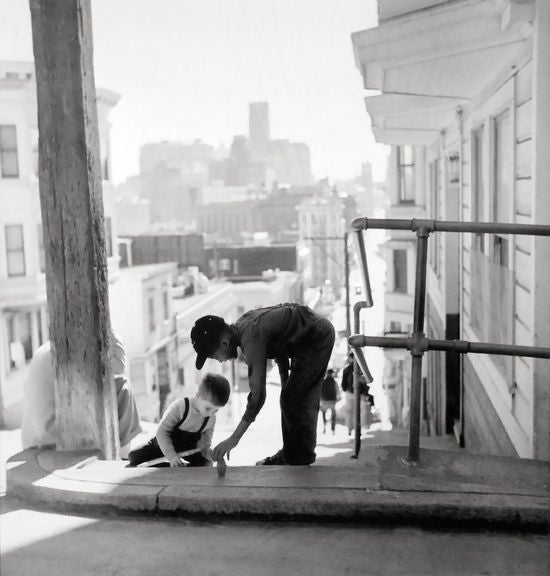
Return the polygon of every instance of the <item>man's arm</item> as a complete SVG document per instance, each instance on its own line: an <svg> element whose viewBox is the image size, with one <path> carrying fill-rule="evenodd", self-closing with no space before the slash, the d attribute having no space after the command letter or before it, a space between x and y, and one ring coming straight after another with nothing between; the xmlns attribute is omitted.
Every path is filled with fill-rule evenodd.
<svg viewBox="0 0 550 576"><path fill-rule="evenodd" d="M213 451L213 460L219 460L229 453L238 443L250 425L254 420L265 402L266 394L266 357L265 346L261 345L247 347L245 356L248 364L248 370L250 391L245 412L240 422L232 434L228 438L217 445Z"/></svg>
<svg viewBox="0 0 550 576"><path fill-rule="evenodd" d="M228 438L221 442L213 449L212 456L213 460L216 461L220 460L227 455L229 460L231 450L236 447L242 437L250 425L251 424L242 418L240 422L232 434Z"/></svg>

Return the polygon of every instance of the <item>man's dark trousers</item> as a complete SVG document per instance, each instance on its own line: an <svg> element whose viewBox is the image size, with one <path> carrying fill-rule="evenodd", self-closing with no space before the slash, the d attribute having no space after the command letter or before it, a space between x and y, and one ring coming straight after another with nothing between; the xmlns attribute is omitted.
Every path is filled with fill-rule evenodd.
<svg viewBox="0 0 550 576"><path fill-rule="evenodd" d="M312 464L315 460L316 434L322 382L325 376L335 340L335 334L333 326L327 319L319 317L314 328L308 335L305 341L298 346L290 360L290 369L288 379L281 383L282 388L280 398L283 444L283 453L286 460L289 464L299 465Z"/></svg>

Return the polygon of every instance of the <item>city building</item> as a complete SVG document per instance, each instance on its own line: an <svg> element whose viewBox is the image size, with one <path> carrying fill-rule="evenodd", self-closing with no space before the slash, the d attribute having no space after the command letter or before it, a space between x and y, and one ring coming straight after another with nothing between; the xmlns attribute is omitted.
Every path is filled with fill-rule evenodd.
<svg viewBox="0 0 550 576"><path fill-rule="evenodd" d="M379 26L352 34L356 63L367 89L381 92L365 99L377 141L391 145L388 192L392 199L391 217L550 225L550 177L548 158L550 147L550 110L546 104L550 82L550 14L543 0L403 1L378 0ZM426 330L428 337L543 347L550 346L550 245L548 238L529 235L432 234L429 239ZM550 401L547 359L469 354L459 358L450 353L428 352L423 398L425 431L433 435L454 432L470 452L548 459L550 455ZM398 308L411 309L414 256L412 240L392 234L388 243L388 332L407 334L411 329L410 314L397 315ZM399 388L397 411L407 412L408 371L403 359L395 357L392 384Z"/></svg>
<svg viewBox="0 0 550 576"><path fill-rule="evenodd" d="M333 196L313 198L302 201L298 206L299 237L298 250L298 270L302 275L305 288L314 287L319 287L325 292L338 298L345 283L345 246L344 242L345 224L343 216L344 205L340 198Z"/></svg>
<svg viewBox="0 0 550 576"><path fill-rule="evenodd" d="M249 104L249 134L252 156L262 160L268 152L268 146L271 139L270 134L270 130L269 107L267 102L254 102Z"/></svg>
<svg viewBox="0 0 550 576"><path fill-rule="evenodd" d="M203 236L199 234L146 234L142 235L119 238L120 262L120 267L167 262L176 262L179 270L192 266L198 267L202 271L206 270L205 254Z"/></svg>
<svg viewBox="0 0 550 576"><path fill-rule="evenodd" d="M48 318L46 297L44 249L38 179L38 130L35 75L33 62L5 62L0 62L0 424L9 428L20 424L24 382L29 361L37 348L48 339ZM118 267L118 257L114 242L117 232L114 217L114 199L110 181L109 112L117 103L118 95L107 90L97 89L98 122L100 137L104 208L109 275L114 276Z"/></svg>
<svg viewBox="0 0 550 576"><path fill-rule="evenodd" d="M262 229L258 220L255 208L256 204L256 200L243 200L243 201L212 203L198 207L197 211L198 231L215 241L226 243L243 242L243 234L251 234Z"/></svg>
<svg viewBox="0 0 550 576"><path fill-rule="evenodd" d="M267 270L297 271L297 265L296 244L275 244L271 243L263 245L216 245L205 248L205 256L212 276L216 275L225 277L230 280L234 278L260 276Z"/></svg>
<svg viewBox="0 0 550 576"><path fill-rule="evenodd" d="M233 283L225 282L210 282L204 291L188 297L174 299L175 320L177 337L177 355L178 377L177 384L173 389L169 399L182 395L193 396L196 392L202 378L206 372L211 371L223 374L234 386L236 382L235 362L220 363L208 358L200 372L195 368L196 354L190 339L190 333L195 323L200 317L210 314L223 317L227 323L234 323L238 317L238 306L234 291Z"/></svg>
<svg viewBox="0 0 550 576"><path fill-rule="evenodd" d="M132 176L116 187L116 219L120 236L136 236L149 233L154 228L151 219L151 201L140 196L140 181L139 176Z"/></svg>
<svg viewBox="0 0 550 576"><path fill-rule="evenodd" d="M303 288L300 276L296 272L275 270L266 270L263 274L256 278L244 277L240 279L236 277L232 277L233 288L237 302L237 312L239 316L249 310L263 307L276 305L285 302L294 302L303 303Z"/></svg>
<svg viewBox="0 0 550 576"><path fill-rule="evenodd" d="M140 199L149 201L151 224L158 229L162 227L183 232L193 230L195 226L195 209L201 202L200 194L202 187L206 186L210 179L209 166L215 155L213 147L198 140L188 144L169 142L151 143L143 145L140 149L140 175L132 177L130 185ZM123 223L128 220L123 215Z"/></svg>
<svg viewBox="0 0 550 576"><path fill-rule="evenodd" d="M294 186L306 186L312 184L311 163L309 147L304 143L291 142L287 139L272 139L270 133L269 106L267 102L251 102L249 106L249 133L248 137L241 135L235 136L231 147L227 181L228 185L240 185L253 184L271 187L274 182L284 183Z"/></svg>
<svg viewBox="0 0 550 576"><path fill-rule="evenodd" d="M110 282L109 289L110 312L113 329L122 337L128 358L130 379L141 418L152 422L157 421L166 405L166 400L171 390L175 388L179 378L177 359L175 316L172 306L172 286L176 278L177 270L177 263L161 263L121 268L114 282Z"/></svg>

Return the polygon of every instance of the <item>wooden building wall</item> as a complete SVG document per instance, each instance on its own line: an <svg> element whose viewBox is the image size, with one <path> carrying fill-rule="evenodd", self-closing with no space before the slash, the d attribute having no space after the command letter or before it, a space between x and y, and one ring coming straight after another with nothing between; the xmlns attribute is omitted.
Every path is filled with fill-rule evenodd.
<svg viewBox="0 0 550 576"><path fill-rule="evenodd" d="M466 440L474 441L478 450L493 453L510 454L508 442L520 456L531 457L531 443L533 431L533 360L516 356L513 360L513 377L509 382L501 376L488 356L471 355L464 378L465 394L465 414L469 413ZM465 112L462 134L462 189L460 210L462 220L469 221L475 218L473 208L475 191L473 170L472 131L482 123L485 127L488 150L484 160L485 182L485 194L490 194L491 184L487 175L492 168L491 141L491 119L502 111L502 106L509 102L514 142L514 165L512 222L524 224L533 224L532 142L533 129L532 76L532 61L529 57L517 71ZM511 268L513 276L513 341L507 343L530 346L535 345L532 328L534 317L533 236L510 236L511 254ZM476 304L472 281L473 267L473 235L463 235L461 250L463 289L462 313L463 323L462 338L475 340L477 335L472 326L471 310ZM500 438L503 434L509 438L498 443L491 440L496 430ZM488 409L487 400L492 408Z"/></svg>

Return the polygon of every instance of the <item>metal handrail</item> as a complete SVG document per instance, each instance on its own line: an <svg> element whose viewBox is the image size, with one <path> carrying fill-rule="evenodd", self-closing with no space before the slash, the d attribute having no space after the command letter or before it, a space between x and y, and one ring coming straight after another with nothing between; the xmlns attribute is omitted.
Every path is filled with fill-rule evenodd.
<svg viewBox="0 0 550 576"><path fill-rule="evenodd" d="M427 247L430 234L434 232L443 232L505 234L543 236L550 236L550 226L506 223L443 221L426 219L380 219L356 218L351 222L358 252L366 304L369 308L373 303L363 231L368 229L405 230L416 232L417 245L413 321L413 332L409 338L369 337L357 334L351 335L348 341L354 352L357 363L365 375L370 374L366 360L360 348L367 346L373 346L387 348L403 348L409 350L412 356L411 369L411 388L408 460L413 464L419 459L422 362L424 353L429 350L454 351L461 354L472 353L523 356L550 359L550 348L509 345L490 343L469 342L460 340L435 340L426 338L423 330L424 326L426 294ZM356 445L356 454L360 451Z"/></svg>

